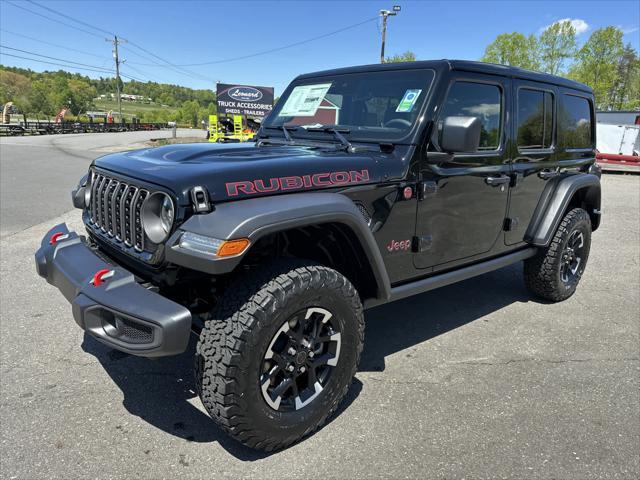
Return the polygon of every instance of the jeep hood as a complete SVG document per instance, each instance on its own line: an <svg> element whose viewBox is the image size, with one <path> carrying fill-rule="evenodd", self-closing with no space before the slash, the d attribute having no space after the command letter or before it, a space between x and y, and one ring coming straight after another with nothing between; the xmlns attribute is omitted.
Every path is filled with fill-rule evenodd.
<svg viewBox="0 0 640 480"><path fill-rule="evenodd" d="M354 153L348 153L342 150L334 151L330 145L325 149L302 146L258 146L254 143L232 144L212 144L202 143L174 145L110 154L95 160L95 166L142 182L164 187L174 192L180 205L189 204L189 191L195 186L205 186L213 203L227 200L372 183L402 178L409 163L409 146L400 146L391 153L382 153L371 148Z"/></svg>

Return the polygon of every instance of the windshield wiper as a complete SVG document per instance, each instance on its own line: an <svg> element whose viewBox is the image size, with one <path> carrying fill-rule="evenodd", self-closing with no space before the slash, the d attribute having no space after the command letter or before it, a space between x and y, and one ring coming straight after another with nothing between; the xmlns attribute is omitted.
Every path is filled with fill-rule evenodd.
<svg viewBox="0 0 640 480"><path fill-rule="evenodd" d="M350 129L337 129L333 127L309 127L305 129L308 131L317 131L331 133L336 137L349 153L354 153L355 149L351 143L341 134L343 133L350 134Z"/></svg>
<svg viewBox="0 0 640 480"><path fill-rule="evenodd" d="M282 131L286 140L289 144L294 142L293 138L290 134L289 131L294 131L298 129L298 127L294 127L282 125L280 126L266 126L262 128L269 129L276 129Z"/></svg>

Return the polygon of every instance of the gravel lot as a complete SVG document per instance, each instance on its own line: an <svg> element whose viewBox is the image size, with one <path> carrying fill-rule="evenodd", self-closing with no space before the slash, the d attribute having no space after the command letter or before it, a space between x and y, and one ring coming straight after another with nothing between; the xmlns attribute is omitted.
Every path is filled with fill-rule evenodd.
<svg viewBox="0 0 640 480"><path fill-rule="evenodd" d="M80 230L79 211L70 211L69 190L100 150L143 140L131 134L0 139L1 195L0 376L0 477L5 478L347 478L592 478L640 478L640 176L607 175L603 179L603 226L594 235L590 262L577 294L562 304L544 304L531 297L524 288L520 264L368 312L365 348L361 365L344 406L320 432L285 451L270 455L253 452L228 439L207 417L195 393L192 372L193 349L176 358L149 360L123 355L87 338L74 322L64 297L35 274L33 255L43 234L53 225L63 221Z"/></svg>

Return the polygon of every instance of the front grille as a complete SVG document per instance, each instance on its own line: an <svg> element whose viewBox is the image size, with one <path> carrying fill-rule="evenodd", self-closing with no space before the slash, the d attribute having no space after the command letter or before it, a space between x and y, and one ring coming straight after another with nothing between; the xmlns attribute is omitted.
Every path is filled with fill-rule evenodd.
<svg viewBox="0 0 640 480"><path fill-rule="evenodd" d="M149 195L149 191L126 182L118 180L98 172L93 172L93 177L91 185L91 200L88 210L90 222L94 227L113 239L139 251L143 251L145 247L145 239L141 219L143 202Z"/></svg>

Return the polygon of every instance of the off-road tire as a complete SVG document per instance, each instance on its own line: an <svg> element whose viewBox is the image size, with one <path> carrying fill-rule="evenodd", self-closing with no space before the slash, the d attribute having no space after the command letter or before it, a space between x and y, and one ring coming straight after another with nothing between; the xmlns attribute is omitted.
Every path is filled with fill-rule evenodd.
<svg viewBox="0 0 640 480"><path fill-rule="evenodd" d="M563 301L573 295L584 272L588 258L591 240L591 222L588 214L583 208L574 208L565 215L548 247L540 249L536 255L524 261L524 277L527 288L538 296L553 302ZM561 277L561 269L563 261L563 253L572 234L577 231L582 232L584 240L581 262L573 278L568 282L563 281Z"/></svg>
<svg viewBox="0 0 640 480"><path fill-rule="evenodd" d="M203 329L197 345L195 371L197 389L203 404L214 421L234 438L249 447L266 451L273 451L287 447L318 429L335 410L346 394L356 372L364 340L364 327L362 303L354 286L342 275L334 270L311 262L294 259L283 259L243 273L231 283ZM307 307L319 307L329 310L340 324L342 343L339 359L323 391L308 405L298 411L284 412L274 410L266 403L259 385L260 368L266 351L272 338L291 313Z"/></svg>

